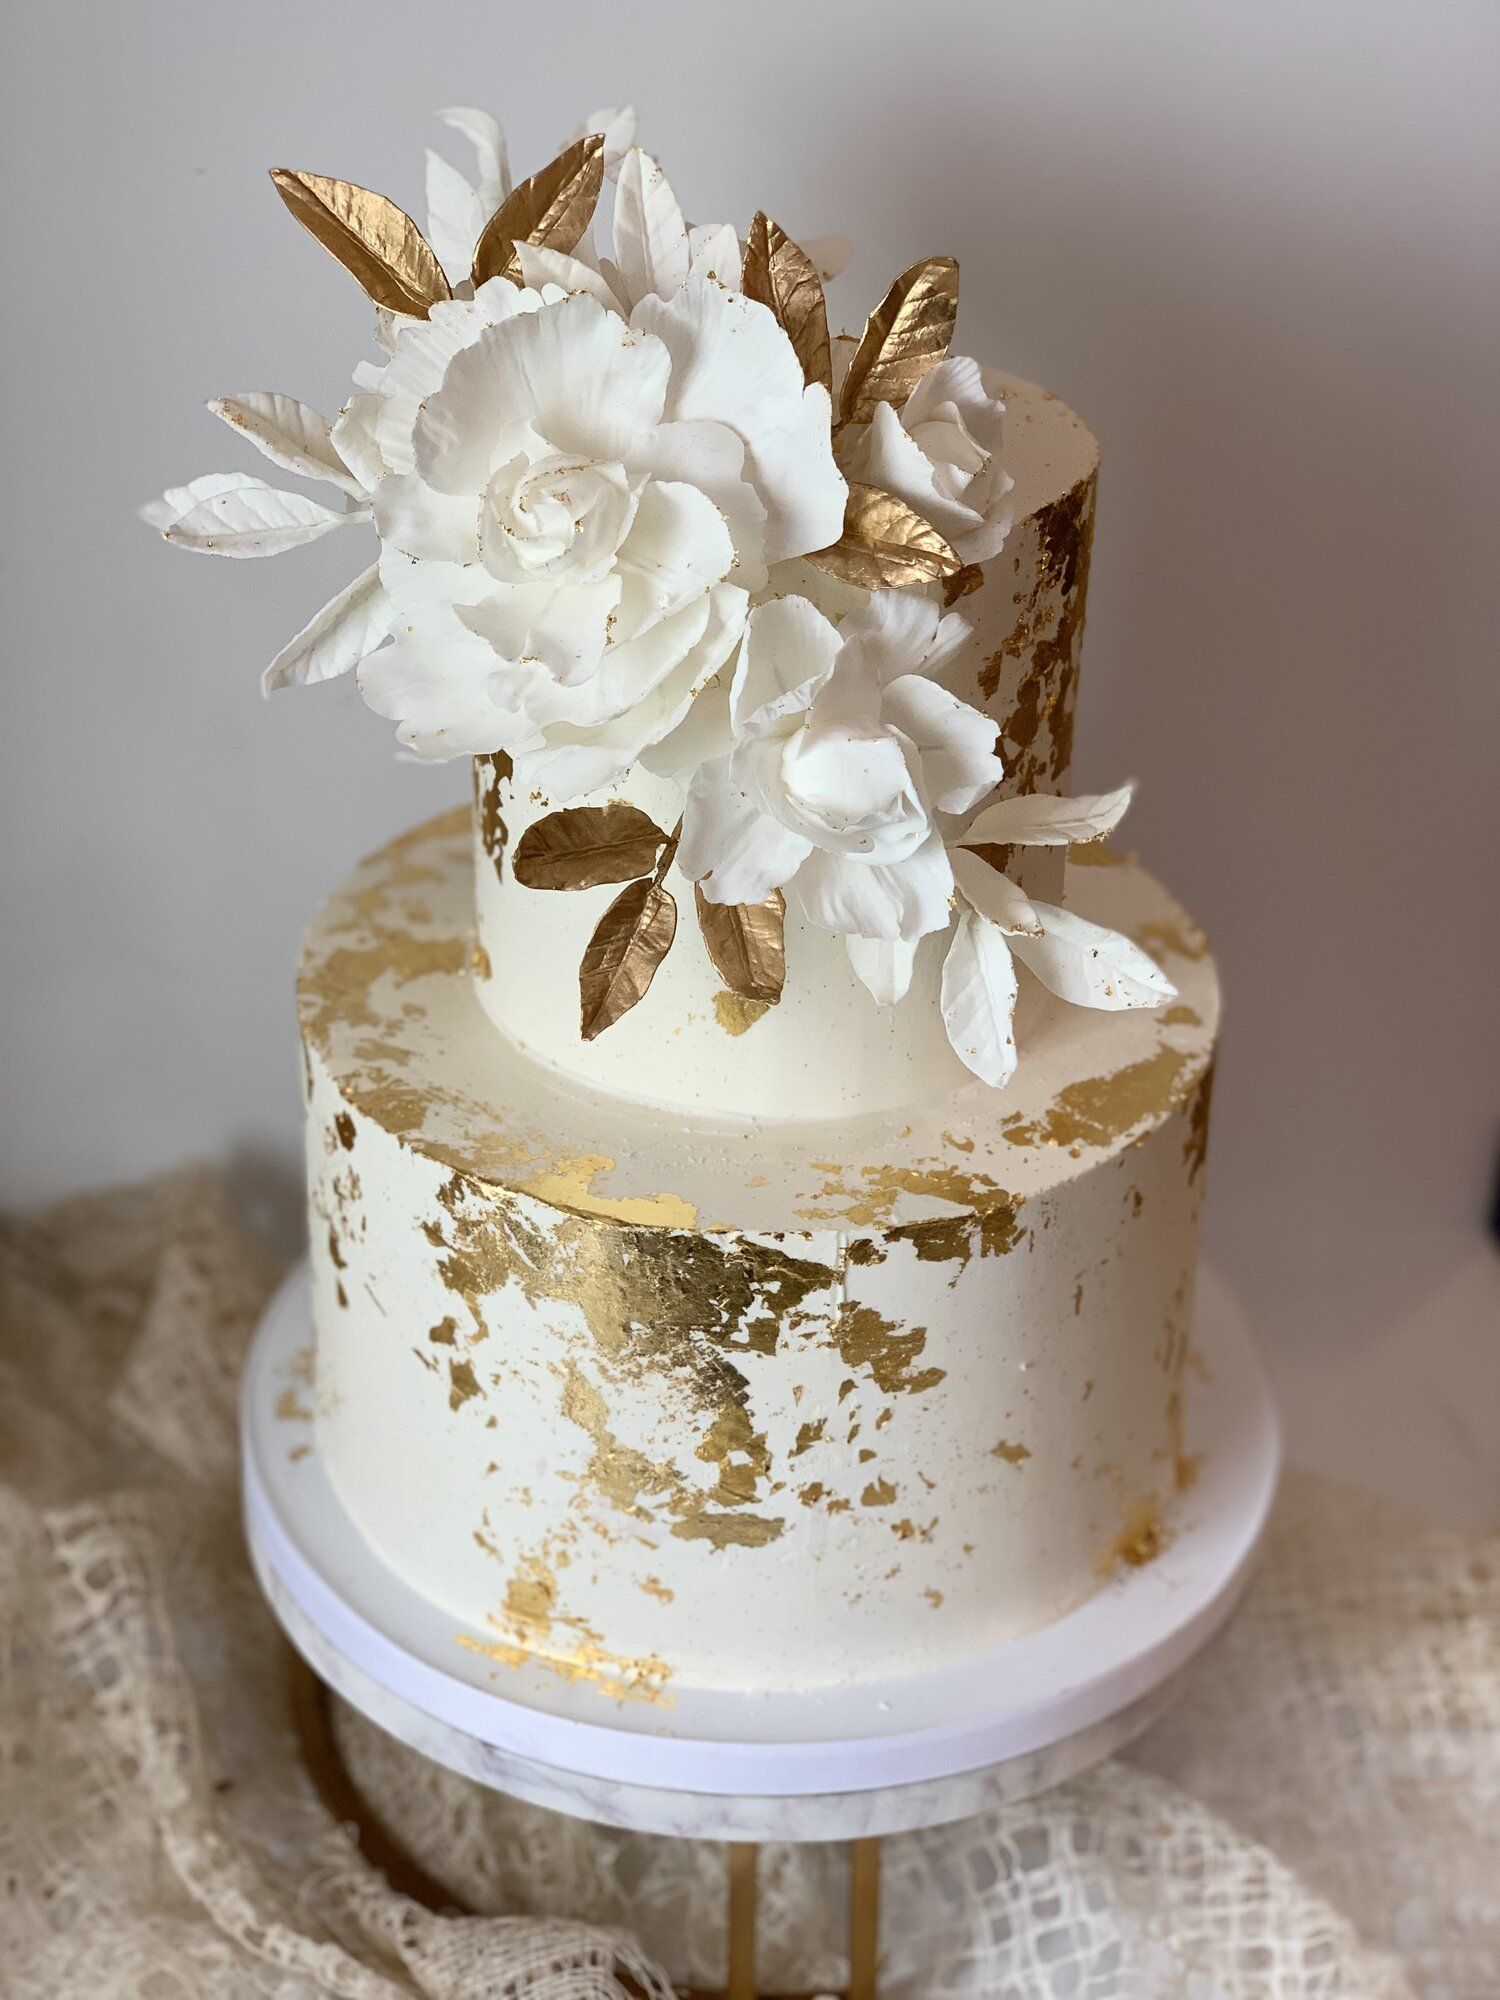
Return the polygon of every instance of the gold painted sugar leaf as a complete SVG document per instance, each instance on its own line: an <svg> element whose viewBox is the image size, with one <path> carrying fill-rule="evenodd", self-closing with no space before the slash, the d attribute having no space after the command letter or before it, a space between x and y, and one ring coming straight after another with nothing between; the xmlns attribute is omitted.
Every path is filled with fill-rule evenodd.
<svg viewBox="0 0 1500 2000"><path fill-rule="evenodd" d="M292 215L354 276L375 304L406 316L425 317L433 304L451 297L450 288L435 253L411 218L385 197L349 182L277 168L270 177Z"/></svg>
<svg viewBox="0 0 1500 2000"><path fill-rule="evenodd" d="M802 366L805 382L832 388L831 348L825 298L818 271L802 249L762 212L756 212L745 247L742 284L746 295L770 308L788 336Z"/></svg>
<svg viewBox="0 0 1500 2000"><path fill-rule="evenodd" d="M567 253L574 250L592 221L603 183L604 139L592 134L575 142L545 168L515 187L486 225L475 247L471 274L476 287L495 276L520 277L515 244L521 241Z"/></svg>
<svg viewBox="0 0 1500 2000"><path fill-rule="evenodd" d="M706 899L699 885L695 889L697 918L709 956L729 990L739 997L772 1005L781 999L786 969L784 934L785 902L781 890L773 890L767 898L756 904L713 904Z"/></svg>
<svg viewBox="0 0 1500 2000"><path fill-rule="evenodd" d="M675 936L677 913L674 897L657 882L650 878L630 883L609 906L589 941L580 968L581 1030L584 1041L592 1040L622 1017L644 997Z"/></svg>
<svg viewBox="0 0 1500 2000"><path fill-rule="evenodd" d="M897 496L881 489L855 483L850 485L843 535L836 544L808 556L809 561L848 582L867 589L896 588L933 582L956 575L962 567L960 558L932 524Z"/></svg>
<svg viewBox="0 0 1500 2000"><path fill-rule="evenodd" d="M651 872L668 837L645 813L621 799L602 806L569 808L550 813L529 826L516 845L512 866L516 881L532 889L570 891L629 881Z"/></svg>
<svg viewBox="0 0 1500 2000"><path fill-rule="evenodd" d="M868 423L880 401L903 405L924 375L946 357L953 333L958 305L959 271L954 258L930 258L913 265L898 278L868 320L842 384L839 416L844 423Z"/></svg>

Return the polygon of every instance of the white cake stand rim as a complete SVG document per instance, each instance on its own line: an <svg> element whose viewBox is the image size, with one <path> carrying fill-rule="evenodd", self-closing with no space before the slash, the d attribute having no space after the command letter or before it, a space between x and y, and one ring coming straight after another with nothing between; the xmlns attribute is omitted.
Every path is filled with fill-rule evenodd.
<svg viewBox="0 0 1500 2000"><path fill-rule="evenodd" d="M504 1694L484 1683L495 1667L455 1643L459 1619L419 1596L368 1547L332 1491L310 1425L295 1458L273 1413L290 1364L312 1338L306 1272L299 1266L272 1299L247 1360L241 1398L245 1512L260 1555L323 1641L402 1702L508 1756L599 1782L723 1796L802 1796L855 1793L955 1778L1059 1745L1134 1704L1186 1664L1221 1629L1247 1584L1280 1474L1281 1444L1274 1403L1252 1334L1229 1289L1209 1266L1200 1271L1192 1345L1202 1364L1188 1384L1189 1433L1205 1453L1201 1480L1178 1504L1171 1542L1152 1563L1122 1574L1075 1611L1036 1633L939 1670L884 1683L757 1694L676 1688L672 1707L621 1703L613 1721L594 1714L605 1698L596 1687L554 1685L540 1671L508 1669Z"/></svg>

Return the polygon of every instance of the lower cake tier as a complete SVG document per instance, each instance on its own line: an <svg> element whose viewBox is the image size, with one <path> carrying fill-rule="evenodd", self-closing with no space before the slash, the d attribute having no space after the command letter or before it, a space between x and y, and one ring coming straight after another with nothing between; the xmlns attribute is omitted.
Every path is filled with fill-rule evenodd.
<svg viewBox="0 0 1500 2000"><path fill-rule="evenodd" d="M454 1618L454 1641L506 1665L537 1656L615 1696L671 1701L673 1686L829 1687L934 1667L1037 1628L1077 1605L1121 1564L1147 1561L1171 1531L1170 1500L1193 1466L1179 1425L1218 997L1202 933L1134 863L1095 853L1069 869L1067 901L1160 956L1180 998L1160 1013L1092 1013L1035 996L1019 1019L1019 1074L998 1094L977 1082L889 1114L815 1126L676 1119L571 1084L506 1042L477 1002L471 972L471 855L465 814L422 827L368 860L325 907L307 940L298 992L306 1060L319 1453L344 1507L384 1561Z"/></svg>

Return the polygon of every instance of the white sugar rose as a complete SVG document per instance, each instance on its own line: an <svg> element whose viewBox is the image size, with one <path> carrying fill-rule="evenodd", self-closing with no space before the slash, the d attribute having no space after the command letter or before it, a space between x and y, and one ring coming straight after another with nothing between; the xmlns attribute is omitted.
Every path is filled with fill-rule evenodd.
<svg viewBox="0 0 1500 2000"><path fill-rule="evenodd" d="M839 462L849 480L895 492L935 526L965 563L983 563L999 552L1012 524L1011 494L1014 482L1002 465L1004 404L986 394L978 364L968 357L950 356L926 373L899 412L890 403L877 404L871 422L846 428L840 436Z"/></svg>
<svg viewBox="0 0 1500 2000"><path fill-rule="evenodd" d="M733 749L699 768L689 786L678 861L712 903L755 903L779 887L804 920L830 931L871 940L910 941L948 924L955 879L935 815L967 812L1002 776L994 723L933 679L970 632L964 621L912 593L880 592L836 626L803 597L764 602L751 614L729 697Z"/></svg>
<svg viewBox="0 0 1500 2000"><path fill-rule="evenodd" d="M529 783L562 800L604 786L682 720L696 692L730 656L769 564L824 545L839 534L846 489L832 458L828 393L805 385L792 346L768 309L701 279L689 279L670 300L646 296L628 321L593 298L525 290L498 279L399 332L392 360L347 415L362 427L382 465L372 504L382 543L380 577L394 609L394 644L364 661L359 684L373 708L398 722L398 737L424 758L508 750Z"/></svg>

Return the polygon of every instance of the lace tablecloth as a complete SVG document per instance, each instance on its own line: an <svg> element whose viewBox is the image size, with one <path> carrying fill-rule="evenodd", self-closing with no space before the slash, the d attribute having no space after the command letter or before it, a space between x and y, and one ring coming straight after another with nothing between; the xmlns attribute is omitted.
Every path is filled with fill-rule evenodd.
<svg viewBox="0 0 1500 2000"><path fill-rule="evenodd" d="M584 2000L719 1978L726 1885L722 1849L608 1832L497 1799L420 1761L348 1713L339 1724L345 1756L394 1829L478 1916L438 1916L394 1894L317 1802L287 1717L284 1646L248 1571L237 1517L235 1399L238 1359L276 1273L242 1235L216 1179L191 1171L5 1223L0 1241L4 1328L0 1373L0 1990L12 2000L202 2000L202 1996ZM1500 1539L1440 1529L1306 1477L1290 1479L1264 1567L1247 1605L1171 1715L1130 1753L1049 1794L979 1820L887 1842L882 1995L1069 2000L1398 2000L1495 2000L1500 1993ZM762 1979L785 1989L841 1980L838 1850L771 1848L762 1860Z"/></svg>

